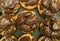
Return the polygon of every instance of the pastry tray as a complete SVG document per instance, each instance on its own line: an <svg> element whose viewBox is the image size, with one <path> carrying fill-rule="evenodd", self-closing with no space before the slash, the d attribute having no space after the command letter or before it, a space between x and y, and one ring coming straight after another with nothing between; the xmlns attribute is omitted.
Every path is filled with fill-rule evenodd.
<svg viewBox="0 0 60 41"><path fill-rule="evenodd" d="M38 28L35 32L31 33L36 39L36 41L40 38L39 37L43 36L42 35L39 29ZM13 35L18 39L20 36L24 34L24 33L20 31L21 30L17 28L17 30L11 35ZM38 16L40 23L42 21L44 17L40 15L37 8L33 9L32 11L36 12L36 13ZM21 7L20 7L19 11L15 14L19 14L23 11L26 10L25 8ZM58 13L53 16L54 17L58 19L60 19L60 10L59 12L56 12ZM1 12L0 14L1 16ZM1 37L1 36L0 35L0 37Z"/></svg>

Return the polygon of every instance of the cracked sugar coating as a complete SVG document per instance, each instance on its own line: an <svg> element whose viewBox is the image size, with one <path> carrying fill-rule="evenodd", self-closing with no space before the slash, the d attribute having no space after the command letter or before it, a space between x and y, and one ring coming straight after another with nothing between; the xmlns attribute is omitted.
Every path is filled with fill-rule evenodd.
<svg viewBox="0 0 60 41"><path fill-rule="evenodd" d="M0 7L3 14L5 13L6 14L12 14L12 15L16 13L20 7L19 2L21 1L17 0L0 0L1 4Z"/></svg>
<svg viewBox="0 0 60 41"><path fill-rule="evenodd" d="M40 25L40 29L43 34L44 35L52 38L56 38L60 37L60 21L54 18L47 18L45 19L44 19Z"/></svg>
<svg viewBox="0 0 60 41"><path fill-rule="evenodd" d="M7 35L3 37L2 38L0 41L17 41L17 40L14 36L8 35Z"/></svg>
<svg viewBox="0 0 60 41"><path fill-rule="evenodd" d="M38 22L38 18L36 14L32 14L32 12L26 11L28 12L24 12L18 15L17 22L17 27L21 29L19 30L25 31L23 32L28 32L35 31L38 27L39 23Z"/></svg>
<svg viewBox="0 0 60 41"><path fill-rule="evenodd" d="M15 25L14 19L9 16L10 15L6 15L4 16L0 16L0 34L4 35L11 34L13 33L16 29L14 25ZM11 32L12 32L12 33L11 33Z"/></svg>

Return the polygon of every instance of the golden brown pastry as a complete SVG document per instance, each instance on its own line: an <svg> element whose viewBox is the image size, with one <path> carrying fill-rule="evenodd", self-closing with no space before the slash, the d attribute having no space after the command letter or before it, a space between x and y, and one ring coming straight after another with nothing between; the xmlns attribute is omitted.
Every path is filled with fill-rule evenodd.
<svg viewBox="0 0 60 41"><path fill-rule="evenodd" d="M40 25L40 29L43 35L54 38L56 38L60 37L60 20L59 20L55 18L47 18L43 20Z"/></svg>
<svg viewBox="0 0 60 41"><path fill-rule="evenodd" d="M56 39L50 38L43 36L37 40L40 41L59 41Z"/></svg>
<svg viewBox="0 0 60 41"><path fill-rule="evenodd" d="M9 34L10 35L11 34L16 30L15 23L14 19L10 16L8 15L4 15L6 16L0 16L0 35L8 35Z"/></svg>
<svg viewBox="0 0 60 41"><path fill-rule="evenodd" d="M30 11L24 11L18 15L16 20L16 24L18 28L22 31L26 33L29 33L34 31L38 28L39 24L38 16L34 13L36 12Z"/></svg>
<svg viewBox="0 0 60 41"><path fill-rule="evenodd" d="M35 37L34 37L30 34L25 34L21 36L18 40L19 41L36 41Z"/></svg>
<svg viewBox="0 0 60 41"><path fill-rule="evenodd" d="M0 0L0 4L1 2L0 6L2 13L5 14L13 15L19 10L20 6L19 2L21 1L19 0Z"/></svg>
<svg viewBox="0 0 60 41"><path fill-rule="evenodd" d="M18 41L16 38L16 37L9 35L5 35L7 36L2 37L0 41Z"/></svg>
<svg viewBox="0 0 60 41"><path fill-rule="evenodd" d="M60 4L59 6L60 2L60 0L40 0L38 4L38 9L41 15L46 16L52 16L57 12L58 12L60 8Z"/></svg>
<svg viewBox="0 0 60 41"><path fill-rule="evenodd" d="M38 2L40 0L20 0L20 2L21 6L29 10L34 9L36 6L37 8Z"/></svg>

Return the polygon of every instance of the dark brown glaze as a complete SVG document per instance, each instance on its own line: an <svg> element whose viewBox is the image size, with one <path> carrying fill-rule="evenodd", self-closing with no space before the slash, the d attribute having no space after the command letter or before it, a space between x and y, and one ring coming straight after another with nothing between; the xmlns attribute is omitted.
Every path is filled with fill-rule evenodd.
<svg viewBox="0 0 60 41"><path fill-rule="evenodd" d="M1 40L4 41L16 41L18 40L14 37L13 39L12 36L8 35L6 36L4 36L6 37Z"/></svg>
<svg viewBox="0 0 60 41"><path fill-rule="evenodd" d="M7 14L11 14L15 13L16 12L14 11L19 9L19 7L15 5L19 4L19 0L2 0L1 5L3 6L1 7L2 11L3 12Z"/></svg>
<svg viewBox="0 0 60 41"><path fill-rule="evenodd" d="M53 18L48 18L44 19L44 21L42 23L42 25L40 25L40 28L43 34L44 35L50 37L56 38L60 37L60 24L56 23L58 22L57 19Z"/></svg>
<svg viewBox="0 0 60 41"><path fill-rule="evenodd" d="M24 37L19 37L21 38L17 41L36 41L35 37L29 36L22 36ZM29 35L29 34L28 33L28 35Z"/></svg>
<svg viewBox="0 0 60 41"><path fill-rule="evenodd" d="M30 41L30 36L26 36L24 37L23 37L19 40L22 41Z"/></svg>
<svg viewBox="0 0 60 41"><path fill-rule="evenodd" d="M26 4L24 5L28 6L32 6L37 4L39 0L21 0L21 2L26 2Z"/></svg>
<svg viewBox="0 0 60 41"><path fill-rule="evenodd" d="M13 18L12 18L8 15L4 16L0 16L0 33L5 30L7 30L5 32L9 33L9 31L13 32L11 31L14 27L15 23Z"/></svg>
<svg viewBox="0 0 60 41"><path fill-rule="evenodd" d="M27 32L35 31L38 27L39 23L38 25L38 18L36 14L32 14L31 12L25 12L20 14L19 13L17 20L17 27L21 29L22 31Z"/></svg>

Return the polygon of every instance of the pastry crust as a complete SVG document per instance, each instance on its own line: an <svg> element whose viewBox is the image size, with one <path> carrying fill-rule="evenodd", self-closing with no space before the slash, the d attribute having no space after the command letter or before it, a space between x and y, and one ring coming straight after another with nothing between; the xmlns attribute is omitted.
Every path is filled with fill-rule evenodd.
<svg viewBox="0 0 60 41"><path fill-rule="evenodd" d="M18 39L18 41L21 41L21 40L23 37L26 37L26 36L30 38L30 40L29 41L33 41L33 39L35 39L35 37L32 36L31 34L25 34L21 36L20 38ZM34 41L35 41L35 40Z"/></svg>
<svg viewBox="0 0 60 41"><path fill-rule="evenodd" d="M42 0L39 0L38 5L38 10L41 15L43 15L43 13L46 9L45 7L42 11L40 7L41 3Z"/></svg>

